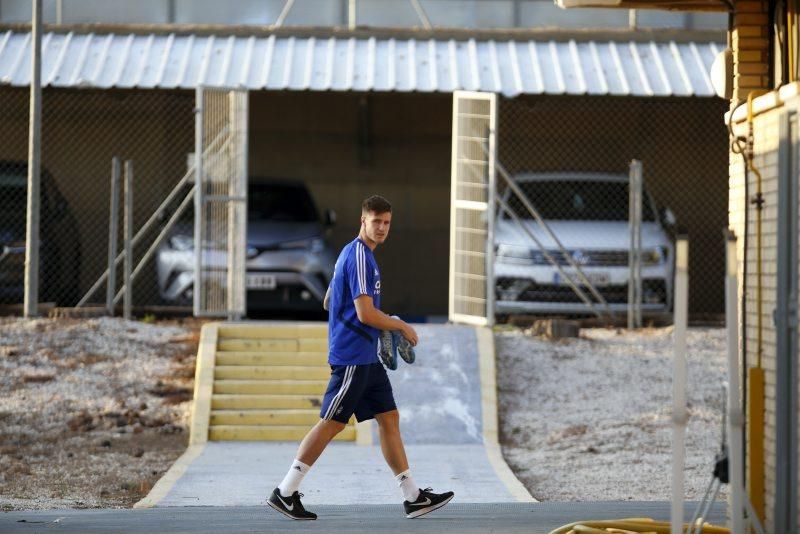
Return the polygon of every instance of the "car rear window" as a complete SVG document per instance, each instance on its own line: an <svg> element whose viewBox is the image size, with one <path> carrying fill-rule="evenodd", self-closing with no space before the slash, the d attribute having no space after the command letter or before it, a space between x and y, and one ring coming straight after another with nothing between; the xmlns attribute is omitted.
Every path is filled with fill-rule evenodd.
<svg viewBox="0 0 800 534"><path fill-rule="evenodd" d="M628 208L628 184L623 182L576 180L556 180L552 181L539 181L517 182L524 193L543 218L549 220L585 220L608 221L627 221L629 217ZM655 221L654 212L649 196L643 194L642 217L643 221ZM521 202L512 195L509 203L516 215L524 219L531 219L530 215Z"/></svg>
<svg viewBox="0 0 800 534"><path fill-rule="evenodd" d="M249 188L248 211L248 221L255 221L261 220L307 222L318 221L315 205L308 192L304 187L292 185L272 184L251 184Z"/></svg>

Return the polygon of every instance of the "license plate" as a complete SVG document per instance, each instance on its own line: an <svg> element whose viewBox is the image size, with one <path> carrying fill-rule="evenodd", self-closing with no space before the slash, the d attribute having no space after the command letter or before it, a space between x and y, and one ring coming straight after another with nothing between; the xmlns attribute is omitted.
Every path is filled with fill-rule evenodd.
<svg viewBox="0 0 800 534"><path fill-rule="evenodd" d="M609 285L610 281L610 276L608 273L600 272L583 272L586 278L593 286L600 287ZM556 285L563 286L568 285L568 281L558 272L553 273L553 284ZM567 271L567 273L573 281L579 285L584 285L582 279L575 273L571 271Z"/></svg>
<svg viewBox="0 0 800 534"><path fill-rule="evenodd" d="M252 274L248 273L247 276L246 287L249 289L272 290L276 288L276 278L274 275L264 274Z"/></svg>

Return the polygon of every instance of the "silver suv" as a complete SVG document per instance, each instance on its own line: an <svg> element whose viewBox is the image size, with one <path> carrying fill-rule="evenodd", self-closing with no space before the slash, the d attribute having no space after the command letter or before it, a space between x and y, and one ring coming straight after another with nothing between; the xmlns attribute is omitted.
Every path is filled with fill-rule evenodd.
<svg viewBox="0 0 800 534"><path fill-rule="evenodd" d="M517 175L515 181L575 262L610 305L612 310L622 312L627 309L628 259L630 236L628 221L628 176L591 173L529 173ZM496 314L524 313L543 314L585 314L590 311L522 228L503 212L496 220L494 240L495 252ZM671 311L673 276L673 244L665 229L674 223L674 218L668 208L660 214L649 192L643 194L642 219L642 312L649 316L659 316ZM510 197L510 191L506 190L503 195L517 216L572 278L571 268L555 244L518 201Z"/></svg>
<svg viewBox="0 0 800 534"><path fill-rule="evenodd" d="M336 256L325 240L326 229L335 224L335 213L327 209L325 221L321 221L317 209L307 188L300 182L281 180L251 178L248 189L247 258L247 310L321 311L323 298L333 272ZM192 304L194 280L194 251L192 214L188 212L158 251L156 263L159 294L166 303L187 306Z"/></svg>

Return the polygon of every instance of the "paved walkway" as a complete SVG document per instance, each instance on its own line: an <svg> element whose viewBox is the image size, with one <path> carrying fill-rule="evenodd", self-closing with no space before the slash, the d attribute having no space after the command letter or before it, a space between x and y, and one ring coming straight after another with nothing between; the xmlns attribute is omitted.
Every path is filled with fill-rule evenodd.
<svg viewBox="0 0 800 534"><path fill-rule="evenodd" d="M397 370L389 372L401 416L401 427L413 475L421 487L431 487L437 491L453 490L456 494L456 502L468 503L511 502L532 499L504 464L490 433L485 447L487 425L495 427L496 407L482 399L482 386L494 388L494 378L482 375L481 358L493 357L492 348L481 345L477 331L473 327L448 325L416 325L420 340L413 366L401 361ZM178 477L168 474L164 479L176 478L171 484L160 483L141 505L170 506L258 506L282 479L296 452L298 442L210 442L190 455L191 462L183 461ZM332 443L306 478L301 489L308 505L379 504L401 502L399 491L380 450L376 424L372 421L373 446L348 443Z"/></svg>
<svg viewBox="0 0 800 534"><path fill-rule="evenodd" d="M346 506L316 506L311 510L319 514L319 520L311 522L295 522L263 507L211 507L159 508L136 510L59 510L0 513L0 533L58 532L85 533L136 532L177 532L194 534L228 532L270 532L279 531L345 533L349 534L391 530L398 532L475 533L496 532L540 534L578 520L595 519L616 519L628 517L650 517L657 520L668 520L670 507L668 502L535 503L467 504L455 502L422 518L413 520L405 519L398 505ZM723 503L717 503L710 518L715 525L722 525L725 513ZM687 503L687 521L694 509L694 503Z"/></svg>
<svg viewBox="0 0 800 534"><path fill-rule="evenodd" d="M296 443L266 443L211 442L157 506L255 506L263 503L267 496L282 479L293 459L297 447ZM311 505L327 504L336 505L357 503L368 504L401 503L400 492L378 446L359 446L347 443L332 443L303 481L304 504ZM466 445L409 445L407 451L415 480L423 487L430 486L439 491L451 490L456 493L455 502L483 503L492 502L513 502L517 500L499 480L488 459L482 444Z"/></svg>

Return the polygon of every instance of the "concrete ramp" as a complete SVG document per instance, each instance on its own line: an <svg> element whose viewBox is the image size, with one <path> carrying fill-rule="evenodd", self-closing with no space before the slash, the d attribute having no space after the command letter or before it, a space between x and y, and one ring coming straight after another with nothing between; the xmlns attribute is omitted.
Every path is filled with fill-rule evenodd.
<svg viewBox="0 0 800 534"><path fill-rule="evenodd" d="M503 460L497 441L496 391L493 340L491 330L457 325L414 325L420 336L416 361L412 366L400 361L398 370L389 372L401 416L401 429L415 480L423 487L430 486L437 490L454 490L458 502L503 502L534 501ZM242 506L259 505L284 476L294 456L301 436L281 442L255 441L250 442L208 441L208 422L220 398L213 387L215 373L199 366L189 449L136 507L169 506ZM358 424L356 442L331 444L304 480L302 491L308 504L381 504L399 502L399 491L380 450L375 421ZM224 324L216 326L218 332L236 332L240 340L246 325L256 325L259 329L285 327L285 323ZM215 341L206 344L205 349L214 352L221 346L225 352L248 352L238 344L233 346ZM236 380L252 380L242 369L236 369ZM260 380L270 380L267 370L259 369ZM215 359L203 354L206 365ZM309 419L305 424L306 430L314 423ZM284 365L293 367L290 356ZM242 360L241 367L246 368L250 362Z"/></svg>

